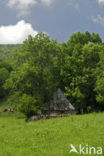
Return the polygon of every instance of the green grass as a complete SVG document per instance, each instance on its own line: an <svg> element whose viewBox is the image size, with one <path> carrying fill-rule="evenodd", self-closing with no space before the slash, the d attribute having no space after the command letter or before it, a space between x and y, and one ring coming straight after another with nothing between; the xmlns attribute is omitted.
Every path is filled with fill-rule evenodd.
<svg viewBox="0 0 104 156"><path fill-rule="evenodd" d="M26 124L24 117L20 118L19 114L15 115L16 114L8 115L0 115L0 156L70 156L79 155L77 154L71 154L69 153L70 149L70 144L71 144L75 145L77 149L79 145L79 144L92 146L97 147L101 146L104 151L104 113L98 113L100 114L92 113L94 114L85 115L79 116L81 115L76 115L68 117L59 118L46 120L42 120L33 122L27 122Z"/></svg>

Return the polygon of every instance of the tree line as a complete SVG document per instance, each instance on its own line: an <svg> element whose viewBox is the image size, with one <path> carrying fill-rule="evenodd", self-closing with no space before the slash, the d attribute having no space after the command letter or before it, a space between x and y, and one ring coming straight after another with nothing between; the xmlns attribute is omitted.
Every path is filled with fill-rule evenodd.
<svg viewBox="0 0 104 156"><path fill-rule="evenodd" d="M63 43L59 43L55 40L51 40L49 36L45 34L41 33L35 36L36 37L29 36L27 40L25 40L21 46L19 45L13 52L10 59L0 59L0 99L7 98L9 102L10 102L14 105L16 109L18 109L22 112L28 117L32 115L41 113L45 106L49 102L54 92L58 89L56 88L61 88L70 102L71 102L79 113L82 109L86 113L96 111L104 111L104 44L99 34L94 33L90 33L87 31L84 33L75 33L70 37L68 41Z"/></svg>

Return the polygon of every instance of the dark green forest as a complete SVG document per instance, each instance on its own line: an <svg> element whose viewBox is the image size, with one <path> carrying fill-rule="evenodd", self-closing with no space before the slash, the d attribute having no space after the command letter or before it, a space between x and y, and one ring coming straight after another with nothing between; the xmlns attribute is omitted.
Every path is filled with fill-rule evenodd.
<svg viewBox="0 0 104 156"><path fill-rule="evenodd" d="M84 113L104 111L104 44L99 34L94 33L90 33L87 31L84 33L75 33L71 35L68 41L63 43L59 43L55 40L50 39L48 35L41 33L34 37L30 36L20 45L0 45L0 100L6 99L15 109L20 111L26 115L26 116L30 116L36 114L40 114L41 112L49 101L55 91L59 88L61 88L70 102L71 102L79 113L83 109Z"/></svg>

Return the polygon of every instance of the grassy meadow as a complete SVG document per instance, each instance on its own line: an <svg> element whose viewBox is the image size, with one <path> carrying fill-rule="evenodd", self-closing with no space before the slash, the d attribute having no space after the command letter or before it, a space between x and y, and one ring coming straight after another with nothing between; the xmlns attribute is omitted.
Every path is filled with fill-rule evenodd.
<svg viewBox="0 0 104 156"><path fill-rule="evenodd" d="M99 114L94 113L87 115L75 115L68 117L59 118L46 120L42 120L30 122L25 122L25 117L17 113L17 114L13 113L9 114L7 113L3 114L3 112L0 116L0 156L69 156L80 155L78 154L70 153L70 144L73 144L77 149L79 145L79 144L92 146L97 147L101 146L104 151L104 113L97 113Z"/></svg>

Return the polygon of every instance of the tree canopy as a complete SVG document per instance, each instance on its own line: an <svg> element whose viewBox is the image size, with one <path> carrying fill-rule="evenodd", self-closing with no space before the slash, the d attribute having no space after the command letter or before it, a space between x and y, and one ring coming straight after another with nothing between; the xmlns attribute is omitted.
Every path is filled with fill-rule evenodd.
<svg viewBox="0 0 104 156"><path fill-rule="evenodd" d="M39 34L34 37L30 36L24 42L22 45L17 47L12 54L12 60L9 66L6 65L6 63L0 65L0 73L2 73L0 77L0 90L4 89L8 95L8 99L14 100L17 108L21 111L27 116L31 116L31 115L40 113L44 108L51 98L52 94L58 89L56 88L61 88L65 93L70 102L75 106L76 110L80 112L81 108L85 113L91 111L104 110L104 71L104 66L103 62L104 58L104 45L101 38L98 34L92 33L91 35L87 30L84 34L79 32L72 35L66 43L59 44L56 40L51 40L49 36L43 33Z"/></svg>

